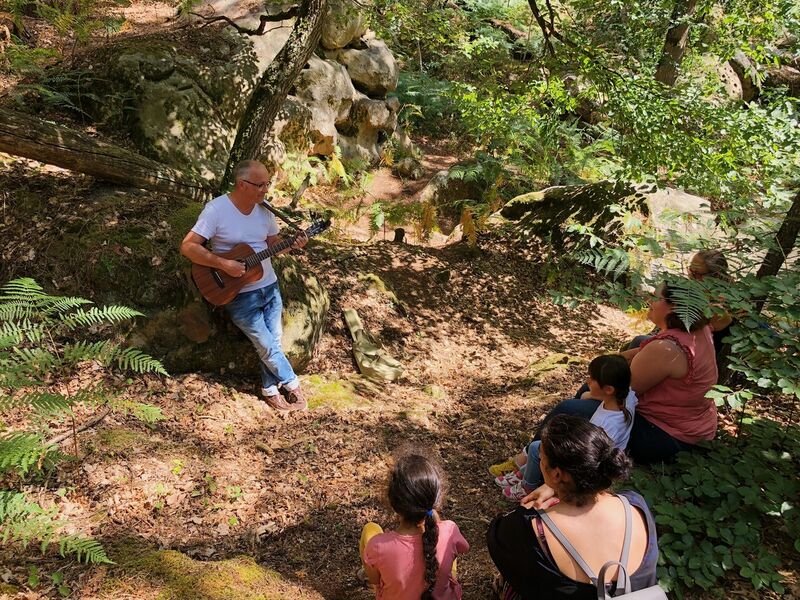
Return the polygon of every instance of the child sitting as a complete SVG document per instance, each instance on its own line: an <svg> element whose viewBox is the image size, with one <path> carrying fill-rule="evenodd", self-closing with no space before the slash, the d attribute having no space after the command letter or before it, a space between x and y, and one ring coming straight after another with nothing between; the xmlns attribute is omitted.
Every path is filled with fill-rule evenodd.
<svg viewBox="0 0 800 600"><path fill-rule="evenodd" d="M374 587L377 600L461 600L462 594L461 587L455 576L456 558L469 550L469 545L454 522L439 520L438 511L443 503L444 483L439 468L424 456L411 454L399 458L391 473L388 491L388 497L391 507L398 515L400 521L396 531L384 532L376 523L367 523L362 532L360 550L365 576Z"/></svg>
<svg viewBox="0 0 800 600"><path fill-rule="evenodd" d="M617 448L623 449L627 446L633 424L633 415L638 401L634 392L630 389L631 373L628 363L620 354L596 356L589 364L588 391L582 398L602 401L589 421L604 429ZM512 500L520 500L543 483L539 462L540 458L539 453L540 442L537 440L530 443L524 452L514 457L514 461L521 466L519 471L495 479L496 483L502 487L504 496Z"/></svg>

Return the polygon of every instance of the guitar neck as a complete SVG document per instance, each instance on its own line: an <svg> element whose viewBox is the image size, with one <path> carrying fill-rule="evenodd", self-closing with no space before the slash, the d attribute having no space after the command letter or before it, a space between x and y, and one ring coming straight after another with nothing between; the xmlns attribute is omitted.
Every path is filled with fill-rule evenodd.
<svg viewBox="0 0 800 600"><path fill-rule="evenodd" d="M290 247L294 241L295 237L281 240L280 242L261 251L248 256L243 259L243 261L247 267L251 268L256 266L265 259L273 256Z"/></svg>

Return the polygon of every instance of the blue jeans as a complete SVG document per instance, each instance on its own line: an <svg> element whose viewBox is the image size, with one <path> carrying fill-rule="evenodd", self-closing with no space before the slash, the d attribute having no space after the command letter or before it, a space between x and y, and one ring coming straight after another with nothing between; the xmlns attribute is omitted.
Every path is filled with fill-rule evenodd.
<svg viewBox="0 0 800 600"><path fill-rule="evenodd" d="M527 458L524 470L524 483L527 489L533 489L537 488L544 483L543 477L541 472L540 463L540 451L541 441L537 440L532 442L528 445L527 452Z"/></svg>
<svg viewBox="0 0 800 600"><path fill-rule="evenodd" d="M278 395L278 384L291 389L297 388L298 382L297 377L283 351L281 345L282 323L281 325L282 301L277 282L268 286L239 294L233 301L226 305L226 309L232 321L251 341L259 355L262 384L262 393L266 395Z"/></svg>

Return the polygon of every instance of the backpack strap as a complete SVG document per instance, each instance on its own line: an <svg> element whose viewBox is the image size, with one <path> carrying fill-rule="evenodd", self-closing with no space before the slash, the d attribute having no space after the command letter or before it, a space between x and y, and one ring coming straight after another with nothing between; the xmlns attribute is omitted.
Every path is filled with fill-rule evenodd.
<svg viewBox="0 0 800 600"><path fill-rule="evenodd" d="M540 511L539 515L544 522L548 527L552 533L587 576L593 584L597 584L597 577L592 570L580 555L574 547L567 539L556 525L548 514Z"/></svg>
<svg viewBox="0 0 800 600"><path fill-rule="evenodd" d="M547 513L539 512L540 519L545 522L552 533L587 576L593 584L597 586L599 600L609 599L605 587L605 573L608 568L615 565L619 565L619 571L617 579L617 589L623 588L626 594L631 592L631 583L626 570L630 552L632 533L632 513L630 504L626 496L618 496L623 505L625 516L625 531L620 561L608 561L601 569L600 574L596 576L571 543L566 538Z"/></svg>
<svg viewBox="0 0 800 600"><path fill-rule="evenodd" d="M617 589L621 587L625 589L629 594L631 585L627 574L626 567L629 558L632 535L632 513L630 504L627 498L623 495L617 495L623 504L625 515L625 531L623 545L619 562L621 566L617 580ZM610 563L606 563L603 568L605 568ZM599 576L600 580L603 577Z"/></svg>

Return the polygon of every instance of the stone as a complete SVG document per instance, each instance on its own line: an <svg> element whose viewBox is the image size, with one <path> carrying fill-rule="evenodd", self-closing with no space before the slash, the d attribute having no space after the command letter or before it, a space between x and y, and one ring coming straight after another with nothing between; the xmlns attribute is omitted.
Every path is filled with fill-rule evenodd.
<svg viewBox="0 0 800 600"><path fill-rule="evenodd" d="M729 64L736 74L739 80L742 90L742 97L743 101L748 102L755 100L760 94L760 80L756 66L750 58L740 50L735 53L734 57L729 60Z"/></svg>
<svg viewBox="0 0 800 600"><path fill-rule="evenodd" d="M359 4L352 0L329 0L327 14L323 20L321 42L323 47L328 50L344 48L360 38L367 31L367 20L365 15L360 9Z"/></svg>
<svg viewBox="0 0 800 600"><path fill-rule="evenodd" d="M345 68L335 61L312 56L307 66L302 71L295 84L294 95L311 110L311 119L308 130L313 144L312 154L332 155L338 140L336 124L344 122L348 117L355 98L356 92Z"/></svg>
<svg viewBox="0 0 800 600"><path fill-rule="evenodd" d="M258 359L250 342L230 321L223 310L216 309L191 295L184 306L164 308L153 312L132 334L132 344L158 357L170 373L198 371L208 372L223 369L236 374L258 376ZM282 345L293 367L299 372L307 365L322 334L329 306L329 299L326 291L312 274L304 271L296 260L287 255L272 259L279 280L284 304Z"/></svg>
<svg viewBox="0 0 800 600"><path fill-rule="evenodd" d="M153 36L125 40L101 49L91 58L93 75L84 81L85 96L81 100L82 106L105 127L126 129L141 151L151 157L188 173L210 181L216 180L224 169L239 117L246 105L249 94L258 76L257 57L249 40L226 29L212 31L192 30L171 37Z"/></svg>
<svg viewBox="0 0 800 600"><path fill-rule="evenodd" d="M397 88L399 76L399 70L394 56L382 40L373 39L365 42L365 49L347 49L336 52L336 60L345 66L354 86L359 90L371 97L381 97Z"/></svg>
<svg viewBox="0 0 800 600"><path fill-rule="evenodd" d="M294 153L302 155L307 154L313 149L314 145L310 131L312 119L312 110L304 103L294 96L288 96L278 113L264 145L265 160L270 163L278 165L283 163L288 153Z"/></svg>
<svg viewBox="0 0 800 600"><path fill-rule="evenodd" d="M423 174L421 163L416 159L409 156L396 161L392 166L392 171L397 175L401 177L417 180L421 178Z"/></svg>
<svg viewBox="0 0 800 600"><path fill-rule="evenodd" d="M602 181L578 186L556 186L518 196L501 208L498 216L513 222L516 229L526 236L536 236L548 240L556 246L564 246L583 236L566 231L566 226L571 223L582 223L591 225L595 234L609 242L615 241L622 232L622 226L611 207L615 204L620 204L640 213L643 222L658 231L660 239L667 243L701 237L708 239L716 236L716 224L708 200L673 188L660 188L650 185L627 182ZM490 220L496 224L501 224L496 215Z"/></svg>
<svg viewBox="0 0 800 600"><path fill-rule="evenodd" d="M382 133L385 139L394 131L397 125L397 118L396 113L390 110L385 101L371 99L359 93L347 118L337 129L347 140L342 148L342 154L344 158L363 158L372 163L377 163L380 159L379 139Z"/></svg>
<svg viewBox="0 0 800 600"><path fill-rule="evenodd" d="M786 87L790 95L794 97L800 97L800 61L796 61L797 68L787 65L782 65L768 69L766 78L765 85L769 87Z"/></svg>
<svg viewBox="0 0 800 600"><path fill-rule="evenodd" d="M461 216L461 211L457 204L458 200L472 199L479 200L482 195L482 186L477 181L468 181L460 177L452 177L448 170L443 170L436 173L420 193L419 198L420 204L431 204L436 208L437 222L443 235L448 235L459 224Z"/></svg>

